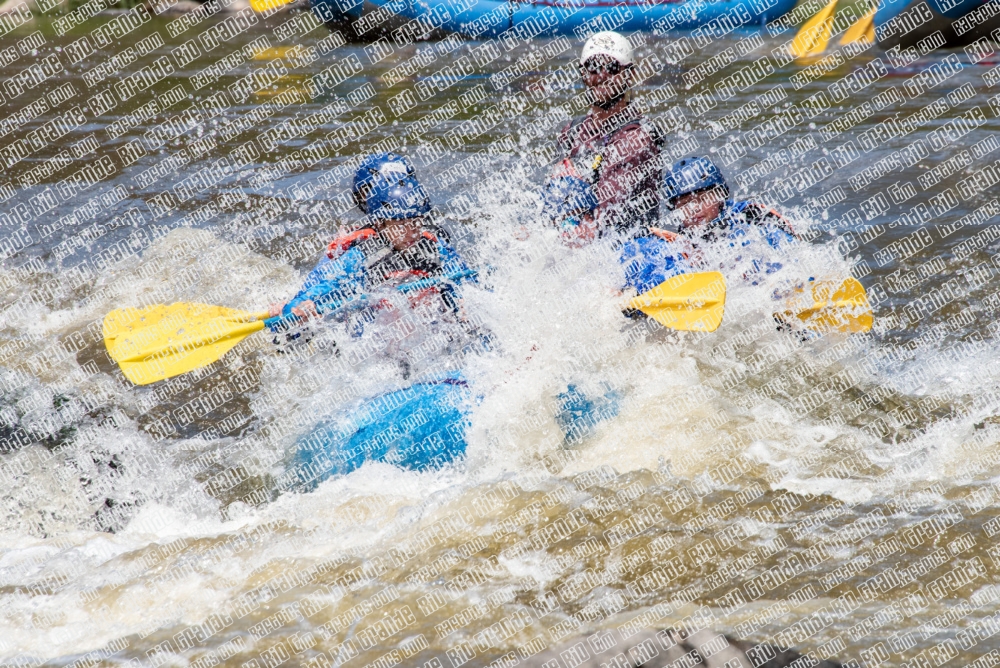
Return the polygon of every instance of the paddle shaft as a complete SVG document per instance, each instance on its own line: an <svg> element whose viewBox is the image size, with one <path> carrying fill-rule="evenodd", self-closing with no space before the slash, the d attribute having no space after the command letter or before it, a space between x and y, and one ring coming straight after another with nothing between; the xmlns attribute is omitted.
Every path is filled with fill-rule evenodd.
<svg viewBox="0 0 1000 668"><path fill-rule="evenodd" d="M395 289L404 294L433 287L445 282L455 281L478 275L474 269L465 269L443 276L426 278L396 286ZM302 321L300 317L291 313L292 305L287 304L281 315L264 319L264 325L273 332L284 331ZM336 311L351 302L366 300L368 295L358 294L355 296L338 300L322 301L316 304L317 312L323 307L321 315Z"/></svg>

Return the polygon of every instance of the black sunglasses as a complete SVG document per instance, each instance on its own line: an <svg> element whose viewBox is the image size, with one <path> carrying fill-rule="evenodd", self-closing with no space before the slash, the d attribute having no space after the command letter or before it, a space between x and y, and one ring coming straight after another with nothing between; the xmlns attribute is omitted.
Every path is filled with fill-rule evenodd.
<svg viewBox="0 0 1000 668"><path fill-rule="evenodd" d="M619 62L614 60L599 62L595 59L591 59L582 65L582 69L591 74L606 73L611 75L615 75L622 71L622 66Z"/></svg>

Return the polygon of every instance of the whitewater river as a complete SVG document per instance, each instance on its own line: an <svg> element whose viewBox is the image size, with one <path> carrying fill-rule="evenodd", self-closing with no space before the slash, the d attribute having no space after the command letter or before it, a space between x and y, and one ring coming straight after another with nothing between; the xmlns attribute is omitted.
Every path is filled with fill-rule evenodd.
<svg viewBox="0 0 1000 668"><path fill-rule="evenodd" d="M581 250L566 248L538 216L537 191L555 154L552 139L582 91L573 75L578 39L540 39L512 46L452 39L414 44L349 44L306 14L282 14L244 25L238 19L155 17L124 35L112 12L58 34L65 25L35 18L0 36L4 105L0 365L0 655L5 665L277 666L504 665L581 634L624 625L656 629L698 620L740 639L773 642L863 665L965 665L1000 648L991 617L999 611L1000 376L995 345L998 118L996 67L958 50L914 59L871 49L803 68L771 53L792 35L740 30L697 46L696 35L648 36L637 51L644 77L636 98L664 130L670 159L705 152L721 163L738 197L757 196L787 213L805 241L782 258L783 269L757 286L731 275L724 323L712 334L680 334L620 316L616 251L607 239ZM302 492L286 484L294 444L322 415L396 386L396 368L330 326L307 347L282 355L259 333L207 370L146 387L131 386L104 353L100 322L112 308L190 300L257 311L291 296L337 230L358 223L348 190L355 159L376 147L409 154L456 244L484 277L463 291L464 307L496 335L497 346L462 363L473 392L466 459L438 471L413 472L378 463ZM775 331L771 293L784 281L853 275L867 287L877 323L871 334L811 336ZM599 400L603 416L566 436L557 416L567 385ZM716 85L729 77L732 97L722 100Z"/></svg>

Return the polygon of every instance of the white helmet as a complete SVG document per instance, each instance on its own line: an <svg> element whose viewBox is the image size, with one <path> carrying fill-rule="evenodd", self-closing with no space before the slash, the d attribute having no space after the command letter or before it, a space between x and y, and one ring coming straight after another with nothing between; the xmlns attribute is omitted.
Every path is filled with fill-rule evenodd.
<svg viewBox="0 0 1000 668"><path fill-rule="evenodd" d="M592 34L583 46L579 64L583 65L592 57L599 54L610 56L624 66L634 64L633 48L627 39L619 33L611 31L604 31Z"/></svg>

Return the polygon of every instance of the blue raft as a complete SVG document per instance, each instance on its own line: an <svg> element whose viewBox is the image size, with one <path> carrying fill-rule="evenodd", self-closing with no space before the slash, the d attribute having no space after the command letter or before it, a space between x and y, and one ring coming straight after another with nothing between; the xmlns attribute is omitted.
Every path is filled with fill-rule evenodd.
<svg viewBox="0 0 1000 668"><path fill-rule="evenodd" d="M424 32L432 28L473 38L502 37L525 39L538 36L571 35L583 36L602 29L629 32L651 30L659 31L696 29L712 24L712 30L720 34L741 26L760 24L777 19L792 9L798 0L654 0L647 2L632 0L534 0L530 2L511 2L499 0L365 0L313 0L312 7L317 16L326 23L354 21L380 7L405 20L416 20ZM394 26L384 26L382 30L393 30Z"/></svg>
<svg viewBox="0 0 1000 668"><path fill-rule="evenodd" d="M465 434L472 397L467 384L459 375L416 384L369 399L348 414L322 422L295 444L292 464L283 476L281 487L309 490L330 477L350 473L370 461L384 462L400 467L419 471L438 468L464 455L466 448Z"/></svg>
<svg viewBox="0 0 1000 668"><path fill-rule="evenodd" d="M1000 2L994 0L880 0L874 19L876 40L882 48L916 48L921 55L938 48L952 48L967 45L989 34L1000 26Z"/></svg>

